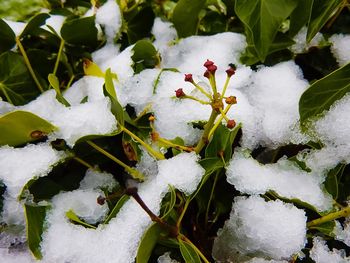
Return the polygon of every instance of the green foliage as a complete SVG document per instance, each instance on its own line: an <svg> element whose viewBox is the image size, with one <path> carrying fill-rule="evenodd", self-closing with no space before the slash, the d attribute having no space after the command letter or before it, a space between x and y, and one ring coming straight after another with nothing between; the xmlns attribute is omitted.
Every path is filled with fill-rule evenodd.
<svg viewBox="0 0 350 263"><path fill-rule="evenodd" d="M11 49L15 44L16 43L15 38L16 37L14 33L4 20L0 19L0 43L1 41L0 50L0 54Z"/></svg>
<svg viewBox="0 0 350 263"><path fill-rule="evenodd" d="M50 16L50 15L43 13L41 13L31 18L28 22L26 26L22 32L20 36L20 38L23 38L34 33L34 31L38 29L41 25L45 24L45 22Z"/></svg>
<svg viewBox="0 0 350 263"><path fill-rule="evenodd" d="M130 197L127 195L123 195L118 201L106 219L105 218L104 224L108 224L112 218L113 219L116 216L124 204L128 201Z"/></svg>
<svg viewBox="0 0 350 263"><path fill-rule="evenodd" d="M153 223L146 231L143 236L139 245L136 258L136 263L147 263L151 255L152 251L155 246L162 231L162 230L159 224L155 223Z"/></svg>
<svg viewBox="0 0 350 263"><path fill-rule="evenodd" d="M179 240L179 247L184 260L185 260L186 263L199 263L201 262L200 258L198 254L189 243L180 239Z"/></svg>
<svg viewBox="0 0 350 263"><path fill-rule="evenodd" d="M40 242L42 241L42 237L41 236L44 230L44 223L46 215L46 213L49 207L47 206L42 206L25 204L24 206L25 210L26 223L27 231L27 239L29 248L37 260L42 258L42 256L40 248Z"/></svg>
<svg viewBox="0 0 350 263"><path fill-rule="evenodd" d="M134 54L132 55L132 59L134 63L133 67L135 74L139 73L143 70L147 68L153 68L157 66L160 62L160 58L158 53L154 46L153 45L149 40L139 40L135 45L133 48Z"/></svg>
<svg viewBox="0 0 350 263"><path fill-rule="evenodd" d="M205 6L206 2L205 0L180 0L176 5L175 10L174 8L172 20L177 31L179 37L187 37L196 34L199 20L199 14L203 7Z"/></svg>
<svg viewBox="0 0 350 263"><path fill-rule="evenodd" d="M52 124L41 118L29 112L23 111L14 111L0 117L0 131L1 135L0 140L0 146L5 145L16 146L35 141L41 139L56 129Z"/></svg>
<svg viewBox="0 0 350 263"><path fill-rule="evenodd" d="M70 210L65 213L65 214L68 219L72 222L78 225L80 225L84 227L92 229L96 229L96 227L85 222L79 218L73 210Z"/></svg>
<svg viewBox="0 0 350 263"><path fill-rule="evenodd" d="M299 107L300 121L302 125L305 125L308 120L312 118L316 118L325 111L329 110L333 103L342 98L346 94L350 91L350 64L348 64L312 84L302 95L299 102Z"/></svg>

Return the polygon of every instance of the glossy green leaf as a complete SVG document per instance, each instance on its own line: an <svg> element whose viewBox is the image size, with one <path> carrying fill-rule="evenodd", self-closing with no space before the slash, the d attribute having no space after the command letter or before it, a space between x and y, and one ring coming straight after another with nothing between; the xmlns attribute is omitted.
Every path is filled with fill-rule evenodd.
<svg viewBox="0 0 350 263"><path fill-rule="evenodd" d="M24 204L25 214L26 220L27 236L27 240L29 248L37 260L42 258L42 256L40 248L40 244L42 240L42 234L44 230L44 223L46 215L46 213L49 207L47 206L40 206Z"/></svg>
<svg viewBox="0 0 350 263"><path fill-rule="evenodd" d="M33 33L33 31L34 31L44 25L46 20L51 16L46 13L41 13L31 18L28 22L26 26L22 32L20 36L20 38L22 38Z"/></svg>
<svg viewBox="0 0 350 263"><path fill-rule="evenodd" d="M114 86L113 81L113 75L110 68L108 68L104 76L105 76L105 86L108 93L109 94L115 99L117 99L117 97Z"/></svg>
<svg viewBox="0 0 350 263"><path fill-rule="evenodd" d="M177 31L179 37L182 38L190 36L196 34L199 20L199 16L200 12L205 6L207 0L180 0L177 4L173 12L173 16L172 20Z"/></svg>
<svg viewBox="0 0 350 263"><path fill-rule="evenodd" d="M66 212L66 217L71 221L75 223L84 227L92 229L96 229L96 227L87 223L83 221L77 216L73 210L70 210Z"/></svg>
<svg viewBox="0 0 350 263"><path fill-rule="evenodd" d="M0 54L0 96L5 100L9 102L14 105L22 105L27 103L33 99L41 93L34 84L25 64L23 58L18 54L10 51Z"/></svg>
<svg viewBox="0 0 350 263"><path fill-rule="evenodd" d="M205 151L205 156L206 158L213 157L220 157L222 156L225 161L227 161L231 159L232 155L232 145L235 138L241 126L240 124L232 130L229 129L222 124L218 126L218 127L215 131L212 139L208 145Z"/></svg>
<svg viewBox="0 0 350 263"><path fill-rule="evenodd" d="M169 185L169 194L168 192L169 198L165 204L164 203L164 198L163 201L162 207L163 211L162 212L163 216L160 218L165 219L170 215L170 214L176 203L176 190L173 186Z"/></svg>
<svg viewBox="0 0 350 263"><path fill-rule="evenodd" d="M103 86L105 96L109 97L109 98L111 101L111 111L112 113L115 117L119 125L124 126L124 110L123 108L117 99L116 95L112 78L112 74L109 74L107 69L107 71L105 75L105 83L104 88Z"/></svg>
<svg viewBox="0 0 350 263"><path fill-rule="evenodd" d="M333 103L341 98L350 91L350 63L346 65L312 84L302 95L299 102L299 107L300 121L303 126L310 118L315 118L322 114L325 111L329 110Z"/></svg>
<svg viewBox="0 0 350 263"><path fill-rule="evenodd" d="M160 58L158 53L154 46L153 45L149 40L139 40L135 45L133 48L134 53L131 58L132 58L133 62L134 62L133 67L135 74L136 74L147 68L153 68L157 66L160 62Z"/></svg>
<svg viewBox="0 0 350 263"><path fill-rule="evenodd" d="M4 20L0 19L0 54L4 52L5 51L10 50L16 43L15 37L16 39L16 37L10 26L8 26L8 25Z"/></svg>
<svg viewBox="0 0 350 263"><path fill-rule="evenodd" d="M297 0L235 0L235 11L238 17L245 25L248 39L248 42L253 44L258 57L262 61L264 61L283 21L290 15L297 5Z"/></svg>
<svg viewBox="0 0 350 263"><path fill-rule="evenodd" d="M61 36L67 43L75 45L86 45L94 47L98 45L97 35L98 31L95 25L95 19L94 15L89 17L77 18L65 21L61 29Z"/></svg>
<svg viewBox="0 0 350 263"><path fill-rule="evenodd" d="M56 98L59 102L68 107L69 106L70 106L69 102L62 96L59 85L59 81L57 77L53 74L51 72L48 76L48 80L51 86L55 89L56 93Z"/></svg>
<svg viewBox="0 0 350 263"><path fill-rule="evenodd" d="M345 168L345 165L343 164L338 164L335 168L331 169L328 173L325 181L324 184L327 191L329 193L332 195L334 200L337 200L339 193L339 179L341 176Z"/></svg>
<svg viewBox="0 0 350 263"><path fill-rule="evenodd" d="M317 230L324 234L328 236L333 237L335 236L334 231L335 225L336 227L335 221L331 221L315 226L309 227L309 229Z"/></svg>
<svg viewBox="0 0 350 263"><path fill-rule="evenodd" d="M180 251L185 261L185 263L201 263L200 257L199 256L195 250L193 249L191 245L184 241L180 239L179 240L179 245Z"/></svg>
<svg viewBox="0 0 350 263"><path fill-rule="evenodd" d="M155 223L153 223L147 230L144 234L139 245L137 254L136 259L136 263L147 263L151 255L153 249L157 243L157 242L162 230L159 224Z"/></svg>
<svg viewBox="0 0 350 263"><path fill-rule="evenodd" d="M151 36L151 32L153 25L155 17L155 15L152 8L151 7L146 5L146 6L142 8L134 15L128 19L127 20L127 32L129 43L132 44L140 40Z"/></svg>
<svg viewBox="0 0 350 263"><path fill-rule="evenodd" d="M130 198L131 197L127 195L123 195L118 201L106 219L105 218L104 224L108 224L109 223L111 219L115 218L118 213L122 207Z"/></svg>
<svg viewBox="0 0 350 263"><path fill-rule="evenodd" d="M317 34L330 18L334 11L342 4L343 0L313 0L312 6L312 10L308 26L307 36L307 40L309 43L316 34Z"/></svg>
<svg viewBox="0 0 350 263"><path fill-rule="evenodd" d="M55 126L43 119L29 112L23 111L16 111L0 116L0 145L6 145L15 146L20 145L40 139L44 136L54 131L56 128Z"/></svg>
<svg viewBox="0 0 350 263"><path fill-rule="evenodd" d="M290 17L290 20L289 35L292 36L296 35L303 26L307 24L310 18L311 12L312 7L314 0L299 0L297 6L292 13Z"/></svg>

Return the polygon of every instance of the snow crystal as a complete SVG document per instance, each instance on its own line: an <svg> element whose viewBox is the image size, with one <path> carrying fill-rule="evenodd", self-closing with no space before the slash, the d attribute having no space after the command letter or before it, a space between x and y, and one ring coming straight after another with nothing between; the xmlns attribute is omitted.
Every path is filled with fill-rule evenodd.
<svg viewBox="0 0 350 263"><path fill-rule="evenodd" d="M338 34L339 35L334 35L328 40L332 43L331 50L336 59L340 66L344 66L346 64L350 62L350 35Z"/></svg>
<svg viewBox="0 0 350 263"><path fill-rule="evenodd" d="M307 142L307 138L301 134L299 127L299 114L298 105L300 97L308 86L308 82L303 79L301 70L294 62L289 61L280 63L272 67L261 67L253 76L253 84L241 91L247 94L250 104L256 108L261 124L262 138L260 138L260 144L264 145L275 146L292 142L295 143ZM246 136L252 137L256 134L254 133ZM254 145L253 139L248 144Z"/></svg>
<svg viewBox="0 0 350 263"><path fill-rule="evenodd" d="M313 46L317 46L323 41L324 41L323 35L321 33L317 33L311 41L308 44L306 40L307 32L307 27L303 27L294 38L295 44L291 46L291 50L295 53L301 53L307 51L307 49Z"/></svg>
<svg viewBox="0 0 350 263"><path fill-rule="evenodd" d="M3 221L9 223L24 223L23 214L23 209L17 201L17 198L25 184L33 178L47 175L51 170L53 165L65 158L65 154L63 152L59 152L51 148L50 145L42 143L43 144L34 145L30 144L22 148L15 148L7 146L0 147L0 178L6 186L5 201L2 216Z"/></svg>
<svg viewBox="0 0 350 263"><path fill-rule="evenodd" d="M314 173L309 173L302 170L294 163L285 159L280 159L277 163L262 165L251 157L246 158L242 152L236 151L227 169L227 181L233 185L238 191L249 194L263 194L269 190L273 190L279 195L286 198L291 199L295 198L312 205L322 211L332 208L332 197L322 191L322 185L324 178Z"/></svg>
<svg viewBox="0 0 350 263"><path fill-rule="evenodd" d="M334 249L331 252L326 244L326 241L322 239L319 237L315 237L313 240L313 246L311 250L310 251L310 257L317 263L343 263L350 262L350 258L345 257L345 251L341 250Z"/></svg>
<svg viewBox="0 0 350 263"><path fill-rule="evenodd" d="M82 190L89 189L107 189L108 191L112 191L117 185L117 183L112 174L104 172L99 172L95 170L89 169L86 172L85 176L81 182L80 183L80 189L84 189Z"/></svg>
<svg viewBox="0 0 350 263"><path fill-rule="evenodd" d="M98 9L96 13L96 22L104 27L106 36L107 38L107 42L112 43L114 40L122 25L122 22L120 10L118 5L116 1L114 0L108 0L107 2L100 7Z"/></svg>
<svg viewBox="0 0 350 263"><path fill-rule="evenodd" d="M177 33L172 23L163 21L162 20L161 18L157 17L154 21L152 32L155 38L153 45L158 49L161 54L170 46L171 42L177 39Z"/></svg>
<svg viewBox="0 0 350 263"><path fill-rule="evenodd" d="M254 256L278 260L290 258L293 254L298 253L304 246L306 242L306 219L305 212L295 207L291 204L285 204L279 200L266 202L262 198L255 196L249 197L236 197L231 212L230 218L225 224L223 229L219 230L218 237L214 240L213 255L218 261L226 262L230 260L234 262L243 262L239 257L241 255L243 260L247 254L250 258Z"/></svg>
<svg viewBox="0 0 350 263"><path fill-rule="evenodd" d="M49 121L59 129L48 136L51 138L60 138L65 139L68 145L73 146L76 141L83 136L95 134L108 134L116 130L116 121L114 116L110 110L110 102L108 98L103 97L102 99L77 105L66 107L60 103L55 98L56 94L54 90L49 90L44 93L35 100L26 105L18 108L29 111Z"/></svg>
<svg viewBox="0 0 350 263"><path fill-rule="evenodd" d="M177 263L179 262L175 260L170 257L170 253L168 252L166 252L166 253L159 257L157 261L157 263Z"/></svg>
<svg viewBox="0 0 350 263"><path fill-rule="evenodd" d="M242 34L228 33L222 33L211 36L194 36L183 39L176 45L170 47L166 52L162 54L163 68L176 68L182 72L190 73L200 75L204 73L203 67L202 66L206 59L209 59L215 62L219 69L225 70L229 63L240 64L239 59L240 55L244 50L246 46L245 38Z"/></svg>
<svg viewBox="0 0 350 263"><path fill-rule="evenodd" d="M54 198L53 209L47 218L48 226L47 230L43 235L42 247L44 259L50 262L87 262L108 262L112 257L115 262L134 262L140 240L145 230L150 226L151 222L150 218L132 198L126 202L119 212L116 217L111 220L108 225L99 225L96 230L86 229L82 227L69 223L63 214L71 208L80 216L83 211L78 211L77 207L72 207L71 203L79 202L82 206L86 206L96 208L96 200L98 193L88 200L84 196L87 191L79 190L79 196L76 192L70 193L64 193L60 194ZM158 161L159 173L157 176L151 176L148 181L140 184L138 191L141 198L154 213L159 214L161 200L168 190L168 185L172 183L174 187L182 190L188 194L195 190L198 183L204 173L204 169L197 163L197 156L192 153L183 153L167 160ZM104 213L97 213L101 215Z"/></svg>

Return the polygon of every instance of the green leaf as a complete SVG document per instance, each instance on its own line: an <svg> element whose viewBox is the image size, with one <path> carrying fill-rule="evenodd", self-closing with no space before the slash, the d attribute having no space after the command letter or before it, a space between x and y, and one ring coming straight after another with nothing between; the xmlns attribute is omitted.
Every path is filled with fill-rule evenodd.
<svg viewBox="0 0 350 263"><path fill-rule="evenodd" d="M108 216L103 223L106 224L108 224L109 223L111 219L115 218L118 213L122 207L130 198L131 197L127 195L123 195L118 201Z"/></svg>
<svg viewBox="0 0 350 263"><path fill-rule="evenodd" d="M173 16L172 20L179 37L182 38L190 36L196 34L199 20L199 15L201 10L205 7L206 1L204 0L180 0L177 4L173 12Z"/></svg>
<svg viewBox="0 0 350 263"><path fill-rule="evenodd" d="M309 229L312 229L317 230L324 234L328 236L333 237L335 236L334 231L334 229L336 225L334 220L332 221L326 222L322 224L315 226L309 227Z"/></svg>
<svg viewBox="0 0 350 263"><path fill-rule="evenodd" d="M33 31L34 31L44 25L46 20L51 16L46 13L41 13L31 18L24 29L19 37L20 38L22 38L33 33Z"/></svg>
<svg viewBox="0 0 350 263"><path fill-rule="evenodd" d="M10 51L0 54L0 94L3 99L14 105L22 105L27 103L36 97L41 93L37 88L33 82L23 59L19 54Z"/></svg>
<svg viewBox="0 0 350 263"><path fill-rule="evenodd" d="M338 199L339 187L339 179L343 173L346 165L342 164L338 164L337 166L328 172L326 179L324 184L327 191L329 193L332 195L334 200L336 200Z"/></svg>
<svg viewBox="0 0 350 263"><path fill-rule="evenodd" d="M289 35L292 37L296 35L303 26L307 24L310 18L312 5L314 0L299 0L297 6L292 13L290 17L290 22Z"/></svg>
<svg viewBox="0 0 350 263"><path fill-rule="evenodd" d="M40 244L42 240L41 236L43 232L44 228L44 223L48 206L38 206L25 204L24 206L25 210L26 223L27 233L27 240L29 248L35 257L37 259L41 259L42 255L40 249Z"/></svg>
<svg viewBox="0 0 350 263"><path fill-rule="evenodd" d="M312 39L321 29L326 23L329 19L335 10L339 8L343 1L344 0L313 0L312 6L312 10L308 26L307 36L307 40L309 43Z"/></svg>
<svg viewBox="0 0 350 263"><path fill-rule="evenodd" d="M137 254L136 259L136 263L147 263L151 255L153 249L157 243L159 237L162 231L162 230L159 224L155 223L153 223L147 230L144 234L139 245Z"/></svg>
<svg viewBox="0 0 350 263"><path fill-rule="evenodd" d="M67 43L75 45L84 45L96 47L98 43L97 35L98 33L97 29L95 26L95 19L94 15L89 17L77 18L65 21L61 29L61 36Z"/></svg>
<svg viewBox="0 0 350 263"><path fill-rule="evenodd" d="M245 25L247 33L248 42L253 44L259 59L263 62L268 54L270 48L282 23L293 11L297 4L296 0L236 0L235 5L235 11L238 17Z"/></svg>
<svg viewBox="0 0 350 263"><path fill-rule="evenodd" d="M56 93L56 98L59 102L68 107L69 106L70 106L69 102L62 96L59 85L59 81L57 77L53 74L51 72L48 76L48 80L51 86L55 89Z"/></svg>
<svg viewBox="0 0 350 263"><path fill-rule="evenodd" d="M310 118L315 118L325 111L329 110L333 103L338 100L342 98L346 93L350 91L350 63L346 65L312 84L302 95L299 102L299 106L300 122L303 127Z"/></svg>
<svg viewBox="0 0 350 263"><path fill-rule="evenodd" d="M129 43L132 44L144 38L149 37L150 37L150 33L154 23L155 15L152 8L149 6L145 6L139 11L129 19L127 19L127 32Z"/></svg>
<svg viewBox="0 0 350 263"><path fill-rule="evenodd" d="M195 250L194 250L190 244L178 238L179 242L180 251L186 263L201 263L200 257L199 256Z"/></svg>
<svg viewBox="0 0 350 263"><path fill-rule="evenodd" d="M164 205L164 201L165 197L163 200L162 206L162 210L165 210L160 213L163 214L162 219L166 219L170 214L176 203L176 190L173 186L169 185L169 190L170 190L168 194L169 195L169 199Z"/></svg>
<svg viewBox="0 0 350 263"><path fill-rule="evenodd" d="M153 45L149 40L139 40L135 45L133 48L134 53L131 58L132 58L133 62L134 62L133 67L135 74L139 73L143 70L147 68L153 68L157 66L160 62L160 58L158 53L156 49Z"/></svg>
<svg viewBox="0 0 350 263"><path fill-rule="evenodd" d="M70 210L66 212L66 217L71 221L77 224L87 228L96 229L96 227L87 223L83 221L77 216L73 210Z"/></svg>
<svg viewBox="0 0 350 263"><path fill-rule="evenodd" d="M108 93L109 94L115 99L117 99L117 97L114 86L113 81L113 75L110 68L108 68L104 76L105 78L105 86Z"/></svg>
<svg viewBox="0 0 350 263"><path fill-rule="evenodd" d="M206 158L211 157L215 157L222 156L225 161L227 161L231 159L232 155L232 145L235 138L241 126L240 124L232 130L229 129L222 124L218 126L218 127L215 131L212 139L208 145L205 151L205 156Z"/></svg>
<svg viewBox="0 0 350 263"><path fill-rule="evenodd" d="M4 20L0 19L0 44L1 42L0 49L0 54L11 49L16 43L15 37L16 39L16 37L10 26L8 26L8 25Z"/></svg>
<svg viewBox="0 0 350 263"><path fill-rule="evenodd" d="M1 133L0 142L0 146L5 145L16 146L20 145L40 139L44 136L57 129L52 124L41 118L29 112L23 111L15 111L4 115L0 117L0 135Z"/></svg>

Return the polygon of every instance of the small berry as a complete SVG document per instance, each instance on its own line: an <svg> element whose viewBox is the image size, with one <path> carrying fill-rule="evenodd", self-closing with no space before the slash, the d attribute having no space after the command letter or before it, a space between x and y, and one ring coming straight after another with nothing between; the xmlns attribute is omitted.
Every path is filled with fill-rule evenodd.
<svg viewBox="0 0 350 263"><path fill-rule="evenodd" d="M237 100L235 96L230 96L226 98L225 101L227 104L237 104Z"/></svg>
<svg viewBox="0 0 350 263"><path fill-rule="evenodd" d="M236 70L236 66L233 64L228 65L230 66L226 71L228 77L230 77L235 74Z"/></svg>
<svg viewBox="0 0 350 263"><path fill-rule="evenodd" d="M227 123L227 128L231 129L235 127L236 126L236 122L233 120L228 120Z"/></svg>
<svg viewBox="0 0 350 263"><path fill-rule="evenodd" d="M106 200L106 198L100 195L99 197L98 195L97 202L99 205L104 205Z"/></svg>
<svg viewBox="0 0 350 263"><path fill-rule="evenodd" d="M185 94L182 88L180 88L176 90L175 93L177 98L180 98L185 96Z"/></svg>
<svg viewBox="0 0 350 263"><path fill-rule="evenodd" d="M192 74L185 74L185 79L183 79L187 82L193 82L193 79Z"/></svg>
<svg viewBox="0 0 350 263"><path fill-rule="evenodd" d="M214 75L217 69L217 66L216 65L212 65L207 67L207 71L208 71L212 74Z"/></svg>
<svg viewBox="0 0 350 263"><path fill-rule="evenodd" d="M214 62L209 60L208 58L207 60L204 64L204 67L208 68L210 66L214 65Z"/></svg>

